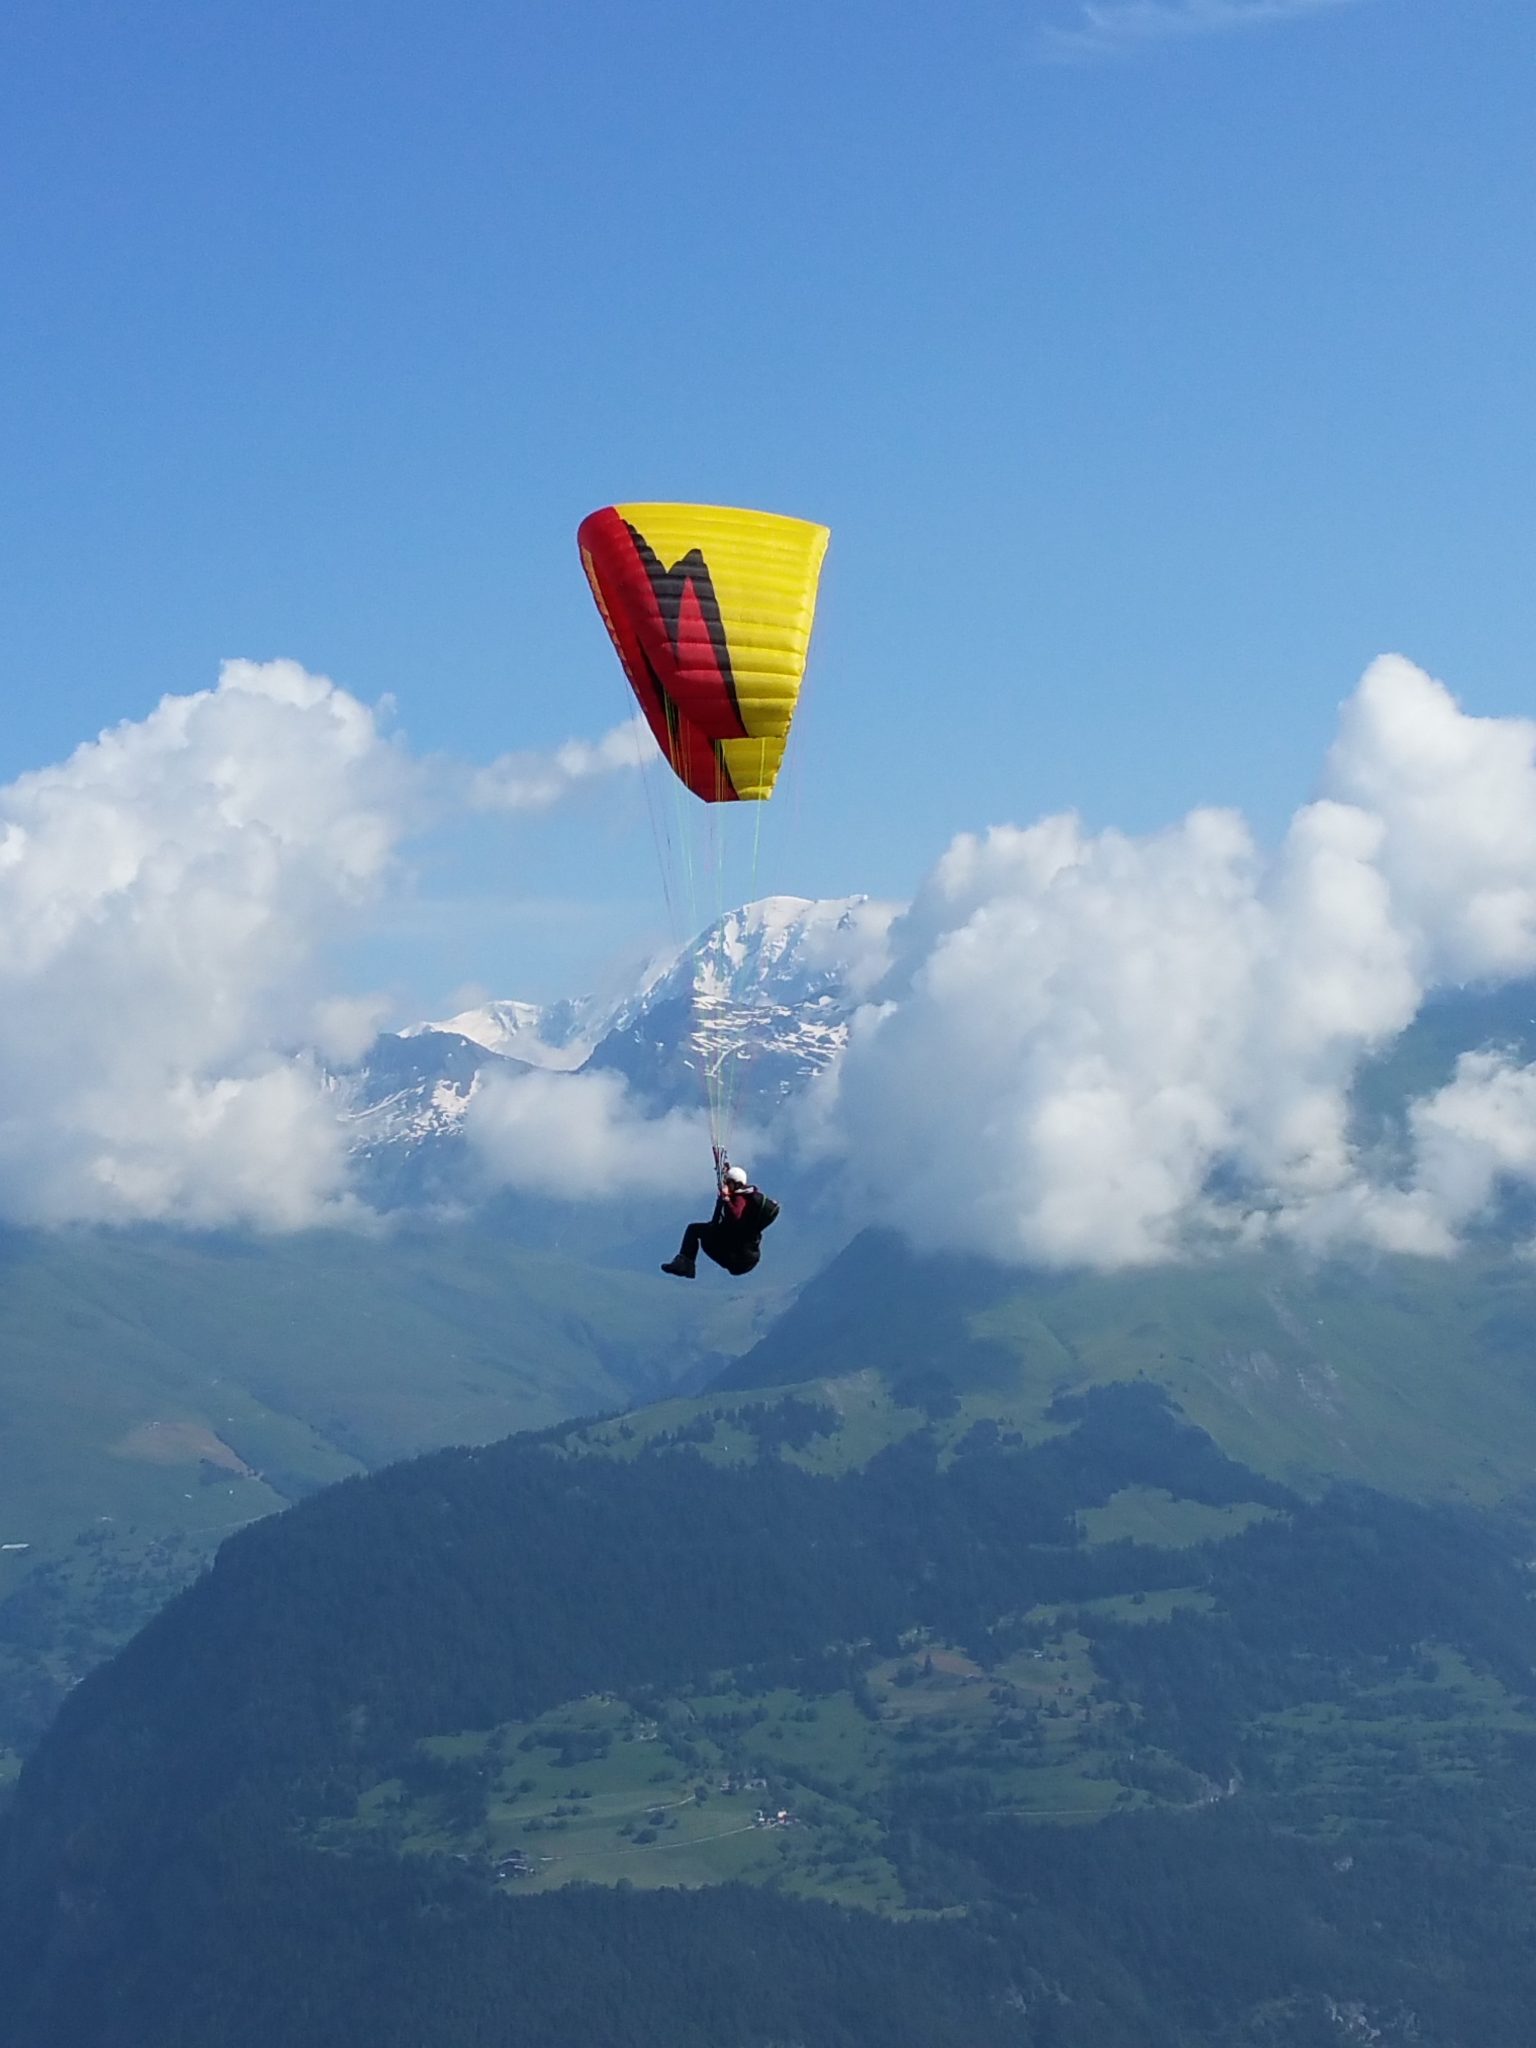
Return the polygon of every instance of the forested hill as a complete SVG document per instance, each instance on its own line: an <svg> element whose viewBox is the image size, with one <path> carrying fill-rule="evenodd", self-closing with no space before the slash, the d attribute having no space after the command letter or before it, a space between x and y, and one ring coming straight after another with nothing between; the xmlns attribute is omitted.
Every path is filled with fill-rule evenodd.
<svg viewBox="0 0 1536 2048"><path fill-rule="evenodd" d="M333 1489L228 1541L214 1569L72 1696L22 1776L0 1843L0 2037L12 2048L501 2048L737 2047L1309 2048L1348 2029L1391 2046L1525 2048L1536 1981L1536 1634L1522 1525L1357 1488L1302 1494L1233 1460L1147 1382L1077 1387L1020 1422L966 1414L970 1394L908 1388L905 1432L871 1450L857 1402L727 1393L646 1417L429 1457Z"/></svg>

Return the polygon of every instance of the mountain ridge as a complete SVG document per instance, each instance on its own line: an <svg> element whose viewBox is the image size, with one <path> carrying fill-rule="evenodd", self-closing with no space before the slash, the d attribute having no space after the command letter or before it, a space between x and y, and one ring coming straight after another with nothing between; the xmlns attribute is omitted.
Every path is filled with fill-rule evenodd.
<svg viewBox="0 0 1536 2048"><path fill-rule="evenodd" d="M332 1092L349 1134L361 1193L386 1213L452 1203L478 1208L492 1196L465 1143L465 1122L484 1078L543 1072L617 1076L640 1113L655 1118L675 1109L698 1112L710 1098L747 1129L766 1130L797 1105L842 1055L855 1012L879 993L895 907L861 896L825 899L771 896L724 913L667 960L649 965L628 991L541 1006L503 998L438 1025L416 1023L379 1036L361 1063L332 1077ZM1390 1179L1406 1148L1409 1104L1449 1082L1461 1054L1496 1048L1523 1063L1536 1060L1536 981L1439 991L1397 1039L1363 1059L1353 1085L1351 1143ZM1472 1236L1530 1224L1531 1198L1500 1188L1492 1219L1474 1223ZM778 1170L797 1181L807 1164L783 1157Z"/></svg>
<svg viewBox="0 0 1536 2048"><path fill-rule="evenodd" d="M816 1079L840 1054L863 988L861 963L891 912L865 896L819 900L777 895L726 912L667 960L646 970L633 990L614 998L583 997L546 1006L501 998L438 1025L419 1023L380 1035L359 1067L334 1076L332 1083L369 1196L387 1208L416 1206L450 1193L460 1199L482 1199L461 1159L464 1120L484 1075L538 1072L617 1074L648 1115L701 1107L711 1095L727 1100L745 1124L770 1118Z"/></svg>
<svg viewBox="0 0 1536 2048"><path fill-rule="evenodd" d="M762 1339L725 1367L710 1392L838 1381L852 1357L876 1357L888 1382L946 1395L982 1412L990 1400L1033 1406L1067 1392L1130 1377L1156 1381L1234 1457L1302 1489L1340 1480L1374 1485L1415 1498L1491 1503L1521 1495L1536 1468L1536 1273L1523 1253L1486 1248L1446 1263L1395 1257L1319 1260L1286 1250L1198 1258L1108 1275L1010 1269L962 1256L914 1253L891 1231L862 1232L806 1285Z"/></svg>

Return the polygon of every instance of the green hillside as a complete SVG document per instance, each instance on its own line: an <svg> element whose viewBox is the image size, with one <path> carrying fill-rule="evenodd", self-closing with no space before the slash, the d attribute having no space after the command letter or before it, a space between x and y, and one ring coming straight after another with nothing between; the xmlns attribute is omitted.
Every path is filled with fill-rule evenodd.
<svg viewBox="0 0 1536 2048"><path fill-rule="evenodd" d="M0 1243L0 1547L0 1652L0 1776L8 1747L32 1739L67 1686L121 1641L236 1528L337 1479L438 1444L481 1441L572 1416L621 1409L671 1387L695 1385L750 1340L772 1297L768 1289L685 1299L646 1276L591 1267L571 1254L529 1252L469 1229L414 1229L377 1237L341 1232L258 1240L148 1233L6 1233Z"/></svg>
<svg viewBox="0 0 1536 2048"><path fill-rule="evenodd" d="M547 2048L959 2042L1007 2048L1313 2048L1346 2019L1387 2048L1525 2048L1536 1961L1536 1639L1527 1524L1354 1486L1301 1493L1229 1456L1147 1380L1087 1386L1046 1399L1027 1428L976 1414L930 1372L885 1384L876 1366L837 1381L833 1397L724 1391L599 1425L433 1456L331 1489L229 1539L213 1570L72 1695L22 1776L0 1836L0 2036L15 2048L241 2048L279 2039L289 2048Z"/></svg>
<svg viewBox="0 0 1536 2048"><path fill-rule="evenodd" d="M1514 1255L1346 1267L1266 1254L1110 1276L1020 1274L863 1235L785 1306L768 1294L676 1289L461 1235L260 1246L90 1239L17 1264L5 1304L27 1400L43 1401L42 1347L73 1329L53 1398L71 1470L116 1475L187 1530L80 1520L50 1552L1 1552L0 1660L14 1724L35 1747L0 1826L0 2036L10 2048L501 2048L864 2047L872 2041L1033 2048L1308 2048L1351 2035L1391 2048L1525 2048L1536 1977L1535 1275ZM207 1558L190 1512L257 1518L108 1665L70 1687ZM432 1431L487 1436L517 1404L543 1431L359 1474Z"/></svg>
<svg viewBox="0 0 1536 2048"><path fill-rule="evenodd" d="M1304 1491L1347 1479L1418 1498L1491 1502L1528 1488L1536 1468L1536 1270L1522 1254L1485 1252L1449 1262L1399 1259L1318 1264L1279 1254L1213 1259L1112 1274L1020 1274L974 1261L915 1257L891 1236L871 1231L811 1283L760 1344L724 1371L719 1386L810 1383L840 1388L854 1363L879 1375L879 1393L853 1397L878 1406L903 1393L910 1404L958 1394L960 1421L988 1412L1030 1429L1057 1392L1141 1376L1162 1386L1231 1456Z"/></svg>

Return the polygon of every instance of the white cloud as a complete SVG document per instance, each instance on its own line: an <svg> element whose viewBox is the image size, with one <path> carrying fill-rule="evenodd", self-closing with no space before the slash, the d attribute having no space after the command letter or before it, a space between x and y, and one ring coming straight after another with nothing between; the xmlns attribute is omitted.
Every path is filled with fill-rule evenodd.
<svg viewBox="0 0 1536 2048"><path fill-rule="evenodd" d="M1202 1186L1212 1156L1230 1136L1231 1072L1242 1050L1230 1022L1251 968L1257 935L1247 930L1254 852L1240 819L1202 811L1173 831L1140 843L1111 832L1090 839L1071 817L956 841L893 934L896 963L878 1005L861 1014L838 1078L833 1116L870 1203L922 1240L1018 1257L1117 1263L1163 1250ZM1213 925L1228 943L1209 945Z"/></svg>
<svg viewBox="0 0 1536 2048"><path fill-rule="evenodd" d="M893 964L815 1107L815 1143L846 1155L864 1207L923 1242L1045 1262L1113 1265L1168 1257L1205 1232L1279 1233L1433 1251L1450 1247L1504 1173L1536 1173L1536 1080L1467 1063L1452 1086L1414 1111L1414 1163L1406 1181L1378 1187L1350 1138L1350 1085L1363 1059L1402 1033L1430 989L1470 977L1504 978L1536 971L1536 724L1467 716L1440 684L1395 656L1374 664L1345 710L1320 798L1298 812L1277 855L1264 860L1237 815L1206 810L1149 839L1086 833L1072 816L956 840L891 934Z"/></svg>
<svg viewBox="0 0 1536 2048"><path fill-rule="evenodd" d="M1046 28L1042 39L1046 54L1066 59L1117 55L1156 43L1281 25L1326 11L1361 4L1361 0L1082 0L1073 24Z"/></svg>
<svg viewBox="0 0 1536 2048"><path fill-rule="evenodd" d="M41 1223L161 1220L201 1227L235 1223L278 1229L368 1219L349 1189L348 1139L322 1062L351 1063L364 1053L385 1015L384 999L328 986L333 952L381 914L404 838L463 796L467 770L415 760L381 734L374 712L346 691L290 662L230 662L213 690L165 698L147 717L107 731L59 765L22 776L0 794L0 1216ZM647 1126L614 1079L585 1078L563 1093L488 1090L475 1102L474 1133L483 1158L509 1183L565 1194L693 1187L703 1140L693 1121L680 1116ZM582 783L637 765L637 722L629 721L592 743L573 739L549 755L508 755L471 779L475 800L489 807L544 810Z"/></svg>
<svg viewBox="0 0 1536 2048"><path fill-rule="evenodd" d="M1411 1120L1416 1162L1408 1196L1421 1198L1451 1230L1484 1214L1501 1178L1536 1179L1536 1068L1514 1064L1506 1055L1490 1050L1461 1056L1451 1083L1414 1106Z"/></svg>
<svg viewBox="0 0 1536 2048"><path fill-rule="evenodd" d="M635 717L612 729L595 742L569 740L550 753L509 752L474 775L470 798L477 808L542 811L554 807L581 786L601 777L642 767L651 741L643 720Z"/></svg>
<svg viewBox="0 0 1536 2048"><path fill-rule="evenodd" d="M1461 1055L1450 1083L1410 1106L1411 1166L1401 1181L1382 1186L1361 1175L1343 1181L1336 1189L1298 1207L1280 1220L1286 1233L1313 1248L1361 1243L1413 1255L1446 1256L1457 1251L1465 1229L1486 1215L1502 1185L1510 1181L1536 1182L1536 1067L1518 1065L1504 1052L1486 1050Z"/></svg>
<svg viewBox="0 0 1536 2048"><path fill-rule="evenodd" d="M315 1004L311 1013L311 1041L314 1049L326 1059L344 1067L352 1065L361 1059L385 1025L391 1006L387 998L378 994L359 995L340 995L323 998Z"/></svg>
<svg viewBox="0 0 1536 2048"><path fill-rule="evenodd" d="M517 1077L490 1076L476 1092L465 1118L466 1135L489 1176L502 1186L572 1201L608 1200L628 1194L698 1194L701 1158L707 1160L708 1132L703 1117L674 1110L657 1120L630 1102L622 1076L609 1072L567 1074L536 1072Z"/></svg>
<svg viewBox="0 0 1536 2048"><path fill-rule="evenodd" d="M413 810L413 772L357 698L290 662L227 664L216 689L164 700L146 719L112 728L57 766L25 775L0 793L0 1212L21 1220L247 1222L280 1229L351 1212L344 1145L321 1074L291 1055L300 1044L356 1045L362 1025L355 998L339 1006L318 977L323 945L344 931L381 889Z"/></svg>
<svg viewBox="0 0 1536 2048"><path fill-rule="evenodd" d="M1431 980L1502 979L1529 971L1536 956L1536 723L1528 719L1482 719L1465 716L1444 687L1398 657L1375 662L1346 708L1326 772L1332 791L1380 821L1383 839L1378 865Z"/></svg>

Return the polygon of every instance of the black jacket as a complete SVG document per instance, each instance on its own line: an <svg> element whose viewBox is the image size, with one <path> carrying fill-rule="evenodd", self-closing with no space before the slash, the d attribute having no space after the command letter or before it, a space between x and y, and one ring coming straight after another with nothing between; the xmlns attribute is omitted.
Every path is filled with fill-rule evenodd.
<svg viewBox="0 0 1536 2048"><path fill-rule="evenodd" d="M779 1205L753 1186L744 1189L745 1204L740 1215L736 1213L729 1198L723 1192L719 1195L711 1221L712 1227L722 1238L744 1251L757 1251L762 1233L779 1215Z"/></svg>

